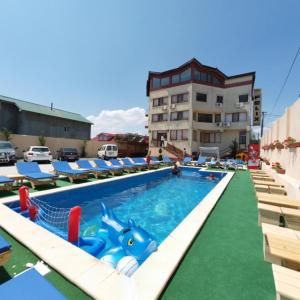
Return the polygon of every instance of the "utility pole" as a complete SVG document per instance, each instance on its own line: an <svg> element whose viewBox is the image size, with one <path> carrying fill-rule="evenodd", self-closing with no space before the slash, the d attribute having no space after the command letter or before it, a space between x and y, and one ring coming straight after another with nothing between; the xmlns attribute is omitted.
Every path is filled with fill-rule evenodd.
<svg viewBox="0 0 300 300"><path fill-rule="evenodd" d="M261 138L263 134L264 124L264 117L267 113L268 112L263 112L265 111L261 112L262 116L261 123L261 132L260 136Z"/></svg>

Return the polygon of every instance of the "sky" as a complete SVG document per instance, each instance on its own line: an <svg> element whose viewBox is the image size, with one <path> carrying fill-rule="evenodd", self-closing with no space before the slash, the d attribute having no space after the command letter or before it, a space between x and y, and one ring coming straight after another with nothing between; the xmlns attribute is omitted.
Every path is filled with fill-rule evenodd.
<svg viewBox="0 0 300 300"><path fill-rule="evenodd" d="M228 75L256 71L256 87L263 89L263 110L271 114L277 96L300 44L300 28L299 23L300 1L296 0L277 1L255 0L249 1L233 0L197 0L193 1L161 0L134 0L120 1L82 0L6 1L0 0L0 94L47 105L53 102L55 107L66 110L80 113L94 122L92 136L100 131L119 132L144 132L145 114L147 107L146 82L149 71L161 71L177 67L194 57L204 64L218 68ZM272 116L267 117L266 122L267 126L300 96L300 56L299 56Z"/></svg>

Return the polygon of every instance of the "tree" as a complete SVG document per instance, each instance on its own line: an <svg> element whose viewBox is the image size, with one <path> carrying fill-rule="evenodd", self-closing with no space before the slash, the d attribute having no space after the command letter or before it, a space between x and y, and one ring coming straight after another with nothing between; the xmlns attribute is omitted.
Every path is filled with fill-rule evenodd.
<svg viewBox="0 0 300 300"><path fill-rule="evenodd" d="M45 136L41 135L38 137L38 139L40 146L45 146L46 144L46 140Z"/></svg>
<svg viewBox="0 0 300 300"><path fill-rule="evenodd" d="M4 138L7 142L8 141L10 140L10 138L11 133L7 128L3 127L0 132L1 132L1 136L2 134Z"/></svg>
<svg viewBox="0 0 300 300"><path fill-rule="evenodd" d="M80 156L85 157L86 157L86 152L87 140L85 140L83 141L82 150L82 155Z"/></svg>

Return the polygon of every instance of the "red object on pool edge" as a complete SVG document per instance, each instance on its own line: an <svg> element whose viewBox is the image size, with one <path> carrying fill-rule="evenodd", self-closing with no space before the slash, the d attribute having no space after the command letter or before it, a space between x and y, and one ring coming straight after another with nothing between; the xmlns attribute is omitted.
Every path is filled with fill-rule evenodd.
<svg viewBox="0 0 300 300"><path fill-rule="evenodd" d="M29 188L27 186L23 186L19 188L19 193L20 203L21 211L26 211L28 208L29 192Z"/></svg>
<svg viewBox="0 0 300 300"><path fill-rule="evenodd" d="M80 206L76 206L71 208L69 216L68 235L68 241L72 243L78 241L79 237L80 219L81 215L81 211L82 211Z"/></svg>

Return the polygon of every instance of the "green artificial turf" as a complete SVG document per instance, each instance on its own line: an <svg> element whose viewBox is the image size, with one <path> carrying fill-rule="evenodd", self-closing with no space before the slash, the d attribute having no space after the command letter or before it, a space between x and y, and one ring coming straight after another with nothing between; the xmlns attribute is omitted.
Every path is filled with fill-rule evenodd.
<svg viewBox="0 0 300 300"><path fill-rule="evenodd" d="M196 238L161 297L163 299L199 299L203 300L226 299L238 299L261 300L275 299L275 290L270 263L264 262L261 228L257 224L257 205L251 179L248 171L238 171L233 178L201 231Z"/></svg>

